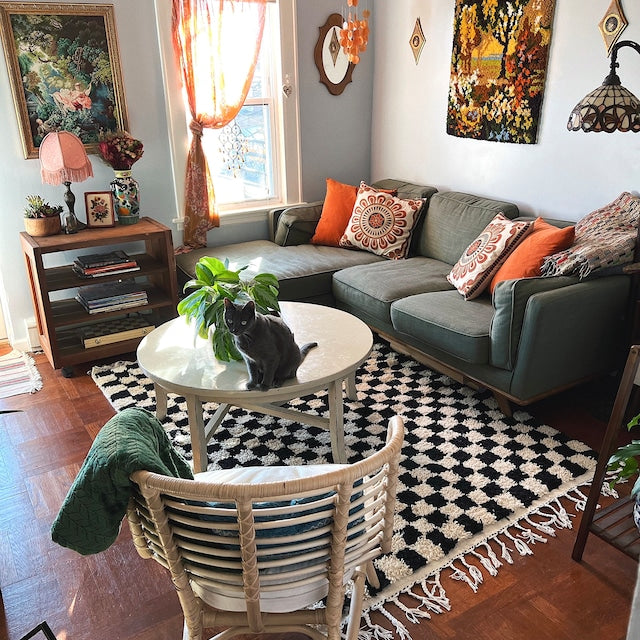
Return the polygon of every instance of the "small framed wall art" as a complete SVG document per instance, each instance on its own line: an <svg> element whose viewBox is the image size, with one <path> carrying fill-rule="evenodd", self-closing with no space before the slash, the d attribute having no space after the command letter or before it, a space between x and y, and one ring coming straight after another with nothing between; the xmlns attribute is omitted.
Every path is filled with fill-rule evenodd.
<svg viewBox="0 0 640 640"><path fill-rule="evenodd" d="M612 0L612 1L605 14L598 25L607 49L607 54L610 55L613 47L628 24L628 22L624 14L621 6L618 0Z"/></svg>
<svg viewBox="0 0 640 640"><path fill-rule="evenodd" d="M110 191L105 192L84 192L87 218L87 226L90 228L107 227L111 227L115 226L115 218L113 201L113 197Z"/></svg>

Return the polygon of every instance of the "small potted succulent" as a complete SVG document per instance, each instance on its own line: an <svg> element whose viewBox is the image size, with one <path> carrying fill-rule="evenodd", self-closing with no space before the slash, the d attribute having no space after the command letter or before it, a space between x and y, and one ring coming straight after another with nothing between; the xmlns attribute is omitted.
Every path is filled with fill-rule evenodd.
<svg viewBox="0 0 640 640"><path fill-rule="evenodd" d="M243 279L239 276L246 266L234 271L229 269L229 260L224 262L214 257L202 257L195 266L196 279L191 280L184 285L184 291L192 290L190 294L180 301L177 308L179 314L195 322L195 329L201 338L211 338L214 354L221 362L243 359L235 346L234 340L224 321L224 299L246 302L251 299L255 302L257 310L261 313L279 312L278 294L279 290L279 282L273 274L265 273L257 274L249 279Z"/></svg>
<svg viewBox="0 0 640 640"><path fill-rule="evenodd" d="M25 229L28 234L35 237L54 235L60 233L61 229L61 224L60 215L63 209L63 206L53 206L43 200L42 196L35 195L31 195L26 197L27 203L24 212Z"/></svg>
<svg viewBox="0 0 640 640"><path fill-rule="evenodd" d="M621 446L613 453L608 462L608 471L611 475L609 478L609 485L611 489L619 482L628 480L630 478L638 476L639 469L640 449L640 440L634 439L628 444ZM631 494L635 501L633 513L634 521L640 532L640 476L636 478L634 485L631 490ZM640 414L631 419L627 426L629 430L640 424Z"/></svg>

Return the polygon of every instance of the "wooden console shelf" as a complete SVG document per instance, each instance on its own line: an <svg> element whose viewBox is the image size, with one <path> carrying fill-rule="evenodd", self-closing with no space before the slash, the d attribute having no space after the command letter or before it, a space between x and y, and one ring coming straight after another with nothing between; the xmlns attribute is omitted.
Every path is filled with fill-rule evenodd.
<svg viewBox="0 0 640 640"><path fill-rule="evenodd" d="M86 229L70 235L62 234L43 237L33 237L22 231L20 237L28 275L41 347L54 368L67 369L73 365L134 351L142 338L134 338L85 349L80 336L82 328L111 320L118 320L132 313L142 313L155 327L175 317L178 299L175 260L170 229L149 217L143 217L137 224L101 229ZM147 291L148 304L122 310L89 315L75 299L76 289L90 284L116 282L125 278L133 278ZM72 260L79 253L96 253L109 251L116 246L123 249L138 262L141 270L89 279L78 276L68 264L47 265L46 255L74 252L74 257L63 256L62 260ZM130 252L125 245L144 242L144 252L140 253L136 246Z"/></svg>

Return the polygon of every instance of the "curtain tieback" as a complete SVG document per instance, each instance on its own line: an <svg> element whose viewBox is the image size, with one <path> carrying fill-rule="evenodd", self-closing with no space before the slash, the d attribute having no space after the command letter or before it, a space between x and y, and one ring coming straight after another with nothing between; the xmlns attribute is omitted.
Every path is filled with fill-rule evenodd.
<svg viewBox="0 0 640 640"><path fill-rule="evenodd" d="M192 120L189 126L190 129L193 135L200 137L202 137L204 128L202 123L196 120Z"/></svg>

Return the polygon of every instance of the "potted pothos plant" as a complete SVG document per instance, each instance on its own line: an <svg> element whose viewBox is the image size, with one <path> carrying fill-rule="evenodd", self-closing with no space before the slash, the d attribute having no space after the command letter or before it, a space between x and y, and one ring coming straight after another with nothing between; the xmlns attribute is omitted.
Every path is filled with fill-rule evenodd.
<svg viewBox="0 0 640 640"><path fill-rule="evenodd" d="M640 440L634 439L629 443L620 447L613 453L608 462L608 472L612 474L609 480L609 486L612 488L618 483L638 475L639 470L640 446ZM636 480L631 490L631 494L635 500L633 515L636 526L640 532L640 477L636 477ZM640 414L632 418L626 427L630 430L640 424Z"/></svg>
<svg viewBox="0 0 640 640"><path fill-rule="evenodd" d="M258 312L266 314L280 311L278 299L279 283L276 277L269 273L261 273L247 279L241 279L241 273L249 266L246 265L235 271L230 269L228 259L223 262L217 258L204 256L195 265L195 278L184 284L184 292L192 291L178 303L177 312L195 323L195 329L200 337L205 338L211 337L215 357L222 361L242 360L224 320L224 299L227 298L234 302L243 303L250 299L254 301Z"/></svg>

